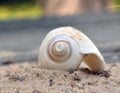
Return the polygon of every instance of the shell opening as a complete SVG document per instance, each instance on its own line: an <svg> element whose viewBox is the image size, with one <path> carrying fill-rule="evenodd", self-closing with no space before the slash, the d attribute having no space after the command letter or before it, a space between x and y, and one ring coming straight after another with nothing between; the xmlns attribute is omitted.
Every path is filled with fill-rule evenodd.
<svg viewBox="0 0 120 93"><path fill-rule="evenodd" d="M101 71L103 71L105 69L104 65L105 63L101 61L103 60L99 59L99 57L97 55L93 54L87 54L84 59L84 62L88 65L91 70L96 72Z"/></svg>

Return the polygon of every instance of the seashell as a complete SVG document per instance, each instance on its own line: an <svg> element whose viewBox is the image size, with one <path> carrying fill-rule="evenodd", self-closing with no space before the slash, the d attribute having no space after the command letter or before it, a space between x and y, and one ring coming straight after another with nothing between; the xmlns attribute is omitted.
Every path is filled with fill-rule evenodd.
<svg viewBox="0 0 120 93"><path fill-rule="evenodd" d="M72 27L62 27L55 29L49 32L43 41L40 47L38 59L39 64L41 68L55 69L66 70L68 71L77 69L80 65L82 61L83 62L86 63L90 70L93 71L97 72L98 71L103 71L105 68L105 62L103 58L103 57L99 51L90 39L84 34L78 30Z"/></svg>

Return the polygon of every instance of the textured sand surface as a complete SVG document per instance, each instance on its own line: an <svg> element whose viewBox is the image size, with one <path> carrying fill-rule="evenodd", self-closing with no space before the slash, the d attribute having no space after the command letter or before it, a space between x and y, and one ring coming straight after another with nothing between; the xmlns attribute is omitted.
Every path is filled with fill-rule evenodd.
<svg viewBox="0 0 120 93"><path fill-rule="evenodd" d="M95 73L91 72L87 69L86 68L82 68L76 71L70 72L57 70L53 70L41 69L35 64L30 64L25 63L21 64L15 64L7 66L0 66L0 93L120 93L120 75L119 77L120 71L120 65L119 63L111 64L107 64L106 67L106 71L99 73Z"/></svg>

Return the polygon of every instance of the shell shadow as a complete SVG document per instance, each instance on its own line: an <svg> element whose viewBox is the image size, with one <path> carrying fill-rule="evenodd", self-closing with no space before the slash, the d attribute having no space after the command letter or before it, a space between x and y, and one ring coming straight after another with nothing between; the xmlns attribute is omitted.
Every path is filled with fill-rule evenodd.
<svg viewBox="0 0 120 93"><path fill-rule="evenodd" d="M91 71L87 68L80 68L79 70L87 74L89 74L101 77L109 78L111 76L110 71L106 71L96 72Z"/></svg>

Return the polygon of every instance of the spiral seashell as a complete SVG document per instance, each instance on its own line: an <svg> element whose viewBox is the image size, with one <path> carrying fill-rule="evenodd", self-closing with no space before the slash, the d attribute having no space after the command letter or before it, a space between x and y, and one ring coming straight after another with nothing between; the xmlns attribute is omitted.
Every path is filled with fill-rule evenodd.
<svg viewBox="0 0 120 93"><path fill-rule="evenodd" d="M55 29L49 32L43 41L40 47L39 54L38 58L40 67L43 68L54 69L67 70L69 70L67 71L76 69L80 66L81 62L82 62L86 63L91 71L103 71L105 68L105 62L103 58L103 57L99 51L89 38L81 32L74 28L70 27L61 27L56 29Z"/></svg>

